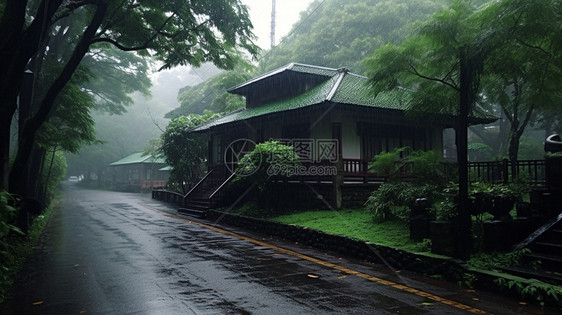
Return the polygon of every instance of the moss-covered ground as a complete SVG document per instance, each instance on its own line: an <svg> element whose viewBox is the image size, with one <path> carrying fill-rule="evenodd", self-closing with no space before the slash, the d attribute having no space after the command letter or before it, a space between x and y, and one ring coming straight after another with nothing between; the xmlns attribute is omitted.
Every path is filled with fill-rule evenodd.
<svg viewBox="0 0 562 315"><path fill-rule="evenodd" d="M287 224L293 224L315 229L333 234L342 235L378 244L416 252L428 252L430 248L427 241L419 243L414 242L409 239L409 228L406 223L398 221L389 221L378 223L373 220L373 216L370 212L363 209L345 209L336 211L332 210L326 210L308 211L271 217L267 219L274 221Z"/></svg>

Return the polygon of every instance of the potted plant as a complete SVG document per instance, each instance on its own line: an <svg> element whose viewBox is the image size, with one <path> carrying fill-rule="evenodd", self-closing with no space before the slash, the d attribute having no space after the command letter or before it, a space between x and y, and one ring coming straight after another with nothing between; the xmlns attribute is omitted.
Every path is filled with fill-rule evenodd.
<svg viewBox="0 0 562 315"><path fill-rule="evenodd" d="M481 214L479 213L487 212L493 215L495 220L502 220L511 219L509 212L512 210L515 203L518 199L520 197L517 190L510 185L505 184L485 183L474 183L472 186L471 196L472 204L472 211L474 215Z"/></svg>

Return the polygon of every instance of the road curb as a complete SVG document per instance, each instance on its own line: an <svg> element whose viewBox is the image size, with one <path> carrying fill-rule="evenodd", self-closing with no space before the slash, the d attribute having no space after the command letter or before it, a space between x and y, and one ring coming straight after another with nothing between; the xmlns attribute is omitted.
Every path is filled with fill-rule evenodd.
<svg viewBox="0 0 562 315"><path fill-rule="evenodd" d="M241 228L267 236L273 236L306 245L316 248L326 250L370 262L383 264L395 270L407 270L430 276L439 276L449 281L470 286L476 289L498 293L513 298L531 303L536 303L540 300L543 305L562 308L562 300L558 301L548 293L548 288L543 287L538 280L521 278L509 275L468 268L463 261L445 256L433 255L429 256L422 253L416 253L359 240L344 236L332 234L305 227L280 223L261 219L222 212L211 209L207 214L206 219L221 224L229 225ZM533 286L533 290L527 290L517 285L507 285L515 281L527 286ZM537 300L537 294L542 296ZM529 291L535 291L531 295Z"/></svg>

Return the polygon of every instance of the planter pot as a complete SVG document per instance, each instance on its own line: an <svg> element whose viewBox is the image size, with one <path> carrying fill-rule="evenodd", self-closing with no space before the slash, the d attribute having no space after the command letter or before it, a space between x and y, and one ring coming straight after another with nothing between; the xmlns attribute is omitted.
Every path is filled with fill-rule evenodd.
<svg viewBox="0 0 562 315"><path fill-rule="evenodd" d="M532 212L530 203L521 201L520 201L516 203L516 205L517 217L522 218L528 218L532 216Z"/></svg>
<svg viewBox="0 0 562 315"><path fill-rule="evenodd" d="M493 197L493 208L488 212L494 216L494 220L511 220L512 218L509 213L512 210L515 203L515 199L508 197Z"/></svg>
<svg viewBox="0 0 562 315"><path fill-rule="evenodd" d="M481 193L474 193L472 196L472 202L470 206L471 215L479 215L483 213L491 211L493 207L493 200L489 195Z"/></svg>
<svg viewBox="0 0 562 315"><path fill-rule="evenodd" d="M409 229L410 227L410 239L417 241L423 241L424 238L428 238L429 234L429 221L430 221L428 217L424 215L418 215L410 217Z"/></svg>
<svg viewBox="0 0 562 315"><path fill-rule="evenodd" d="M431 252L437 254L448 256L452 257L455 256L456 244L456 231L453 222L449 221L430 221L429 224L429 231L431 242Z"/></svg>

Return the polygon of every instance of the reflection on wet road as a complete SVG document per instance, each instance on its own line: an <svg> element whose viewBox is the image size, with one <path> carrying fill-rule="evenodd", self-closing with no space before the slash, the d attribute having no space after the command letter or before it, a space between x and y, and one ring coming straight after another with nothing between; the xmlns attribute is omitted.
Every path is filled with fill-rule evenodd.
<svg viewBox="0 0 562 315"><path fill-rule="evenodd" d="M454 285L412 274L391 272L383 266L361 263L280 240L268 239L230 228L213 228L211 222L198 223L172 216L175 209L141 195L79 189L71 184L65 184L65 200L60 209L55 211L36 254L30 261L17 285L17 293L13 300L1 309L6 313L69 314L261 314L368 314L379 313L420 314L448 314L467 313L463 306L474 312L505 313L541 313L539 310L497 297L459 288Z"/></svg>

